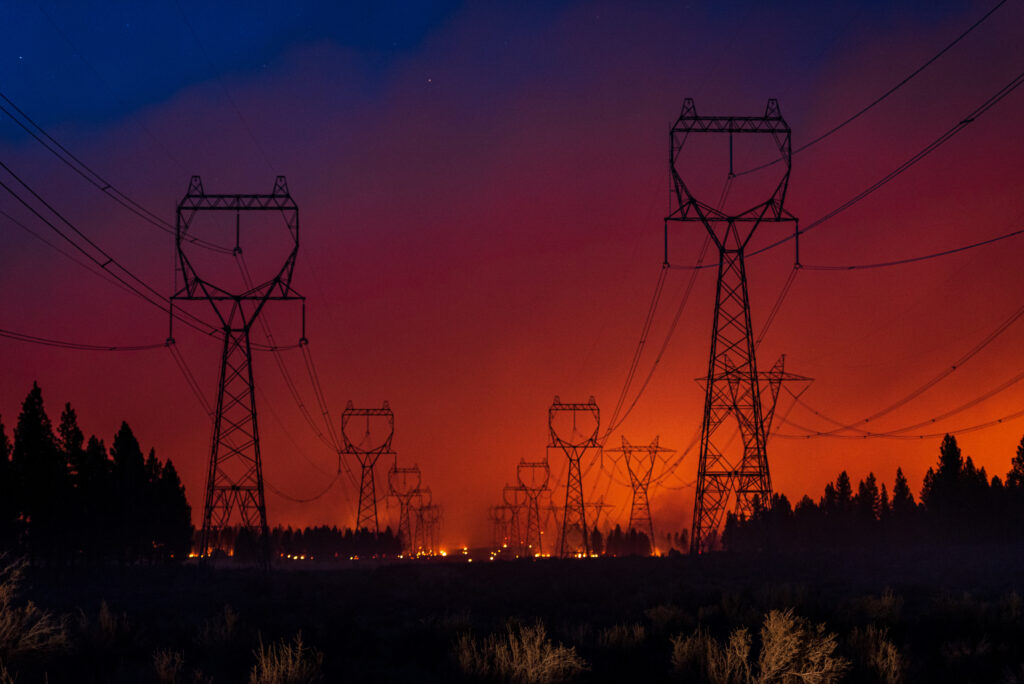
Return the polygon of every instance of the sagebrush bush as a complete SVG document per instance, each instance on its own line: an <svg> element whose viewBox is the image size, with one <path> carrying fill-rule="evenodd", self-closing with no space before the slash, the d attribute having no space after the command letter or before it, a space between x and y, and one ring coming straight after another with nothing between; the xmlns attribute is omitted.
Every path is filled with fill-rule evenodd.
<svg viewBox="0 0 1024 684"><path fill-rule="evenodd" d="M598 644L603 647L608 648L617 648L624 649L633 648L643 643L647 636L645 627L640 624L632 623L634 624L617 624L602 630L598 637Z"/></svg>
<svg viewBox="0 0 1024 684"><path fill-rule="evenodd" d="M744 628L735 629L723 645L701 628L688 635L679 635L673 638L671 659L674 669L690 678L715 684L790 684L803 683L824 684L838 681L849 667L846 661L834 655L837 644L835 635L825 632L824 625L812 626L805 619L795 616L791 610L782 611L772 610L765 616L759 635L761 642L756 664L752 662L750 633Z"/></svg>
<svg viewBox="0 0 1024 684"><path fill-rule="evenodd" d="M896 647L888 638L888 630L869 625L863 629L855 627L850 634L849 639L850 646L872 673L878 682L885 684L902 684L904 675L904 665L903 658Z"/></svg>
<svg viewBox="0 0 1024 684"><path fill-rule="evenodd" d="M184 658L181 652L161 649L153 653L153 661L156 678L160 684L177 684L182 671L184 667Z"/></svg>
<svg viewBox="0 0 1024 684"><path fill-rule="evenodd" d="M0 557L0 659L5 663L24 654L55 651L63 649L67 646L67 636L65 620L40 609L32 601L18 604L18 595L26 563L23 559L9 560L5 557Z"/></svg>
<svg viewBox="0 0 1024 684"><path fill-rule="evenodd" d="M509 624L503 636L492 635L481 642L469 634L462 634L456 642L455 652L456 658L462 671L472 676L492 678L523 684L546 684L565 681L587 668L586 664L577 654L574 648L552 643L542 622L538 622L533 625L525 627Z"/></svg>
<svg viewBox="0 0 1024 684"><path fill-rule="evenodd" d="M250 673L249 684L308 684L321 681L324 653L304 645L300 631L290 643L281 641L266 647L260 636L258 648L254 653L256 661Z"/></svg>
<svg viewBox="0 0 1024 684"><path fill-rule="evenodd" d="M205 647L217 646L222 645L232 640L236 634L239 618L238 614L229 604L225 604L223 610L210 619L204 620L198 629L196 637L197 643Z"/></svg>

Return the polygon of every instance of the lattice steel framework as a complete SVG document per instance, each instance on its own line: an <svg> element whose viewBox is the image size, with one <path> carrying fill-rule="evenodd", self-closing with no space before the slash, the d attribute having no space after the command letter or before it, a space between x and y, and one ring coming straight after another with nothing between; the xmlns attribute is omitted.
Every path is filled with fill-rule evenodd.
<svg viewBox="0 0 1024 684"><path fill-rule="evenodd" d="M524 529L525 534L524 543L527 552L531 555L543 555L543 528L540 515L540 498L547 489L548 482L550 478L550 467L547 460L539 461L529 461L521 460L517 467L517 477L520 487L524 490L525 496L526 519Z"/></svg>
<svg viewBox="0 0 1024 684"><path fill-rule="evenodd" d="M670 168L676 206L665 221L666 263L669 221L700 223L718 248L719 260L715 305L702 424L696 494L691 539L691 552L700 553L713 549L731 491L735 491L737 515L750 516L757 500L769 501L772 489L765 443L766 435L752 329L744 252L757 228L763 223L795 223L796 219L783 208L791 167L791 134L775 99L769 100L763 117L698 116L692 99L685 99L682 112L670 131ZM738 213L728 213L696 198L684 180L682 152L687 141L700 134L727 135L730 152L730 180L733 136L770 135L780 155L781 176L768 198ZM716 432L731 415L737 422L743 450L737 459L727 457L714 442Z"/></svg>
<svg viewBox="0 0 1024 684"><path fill-rule="evenodd" d="M508 546L517 557L525 554L526 545L525 522L526 505L528 498L526 489L522 486L504 485L502 495L505 509L509 511Z"/></svg>
<svg viewBox="0 0 1024 684"><path fill-rule="evenodd" d="M356 408L350 400L341 416L341 431L344 444L343 454L354 455L359 462L361 470L359 499L356 520L356 530L367 529L379 535L379 521L377 507L374 467L381 456L394 455L391 446L394 433L394 415L387 401L383 402L382 408ZM350 431L363 421L359 419L365 419L364 433L357 441ZM372 430L374 422L381 428L377 431Z"/></svg>
<svg viewBox="0 0 1024 684"><path fill-rule="evenodd" d="M399 467L396 462L388 471L388 480L390 495L396 498L399 504L399 519L398 532L404 554L415 551L411 514L412 501L418 494L421 481L421 473L417 464L411 467Z"/></svg>
<svg viewBox="0 0 1024 684"><path fill-rule="evenodd" d="M172 306L175 301L208 301L215 313L224 337L202 525L200 555L205 558L212 552L214 539L231 521L236 511L241 527L257 534L261 541L264 564L269 563L269 546L261 452L252 364L251 327L269 301L303 301L290 287L299 245L299 210L291 196L284 176L277 176L271 194L206 194L199 176L192 176L185 196L177 206L176 231L177 269L184 281L172 297ZM219 286L196 270L186 248L194 218L204 212L234 212L236 221L234 227L235 255L240 254L243 234L242 213L269 212L280 215L290 240L290 248L280 268L266 281L254 284L245 292L231 292Z"/></svg>
<svg viewBox="0 0 1024 684"><path fill-rule="evenodd" d="M425 513L433 508L431 487L419 487L414 491L410 502L415 522L413 529L413 535L412 552L416 554L428 554L432 553L429 540L429 532L427 528L428 521Z"/></svg>
<svg viewBox="0 0 1024 684"><path fill-rule="evenodd" d="M629 529L647 534L653 551L656 545L649 499L649 489L655 464L661 453L674 453L673 449L659 446L659 436L655 436L649 445L633 445L622 435L620 449L609 449L605 451L622 453L630 480L632 495L629 524Z"/></svg>
<svg viewBox="0 0 1024 684"><path fill-rule="evenodd" d="M592 395L586 403L562 403L557 395L549 409L550 448L556 448L562 451L568 460L568 472L566 488L566 501L561 526L559 556L590 555L590 547L583 490L581 460L588 451L601 448L598 439L600 419L599 409ZM571 419L571 435L561 436L556 427L560 416L568 414ZM584 425L582 433L577 419L580 415L592 422L594 426Z"/></svg>

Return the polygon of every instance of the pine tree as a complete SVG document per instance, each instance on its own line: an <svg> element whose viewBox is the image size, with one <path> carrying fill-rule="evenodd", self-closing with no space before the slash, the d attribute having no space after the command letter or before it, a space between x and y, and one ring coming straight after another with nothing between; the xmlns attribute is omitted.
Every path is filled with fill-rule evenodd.
<svg viewBox="0 0 1024 684"><path fill-rule="evenodd" d="M13 447L8 437L2 421L0 421L0 550L13 550L17 542L17 521L18 513L17 506L14 500L17 485L14 472L10 460Z"/></svg>
<svg viewBox="0 0 1024 684"><path fill-rule="evenodd" d="M61 540L65 509L71 491L67 460L57 443L50 420L45 411L41 389L35 382L23 403L15 434L12 464L18 483L14 498L25 526L29 551L54 562L63 550Z"/></svg>
<svg viewBox="0 0 1024 684"><path fill-rule="evenodd" d="M1019 490L1024 490L1024 438L1023 436L1016 450L1016 454L1011 461L1011 468L1006 477L1005 481L1005 485L1008 489Z"/></svg>
<svg viewBox="0 0 1024 684"><path fill-rule="evenodd" d="M894 485L892 499L892 509L894 518L898 520L908 520L913 514L917 507L907 480L900 467L898 468Z"/></svg>
<svg viewBox="0 0 1024 684"><path fill-rule="evenodd" d="M123 561L138 559L146 549L145 530L149 523L146 502L148 486L145 464L140 446L128 423L122 422L121 426L114 438L110 451L113 463L113 485L115 516L113 528L114 540Z"/></svg>
<svg viewBox="0 0 1024 684"><path fill-rule="evenodd" d="M187 557L190 550L194 529L191 520L191 508L188 503L183 486L172 462L169 458L162 469L157 487L157 500L159 504L158 520L160 524L157 537L158 542L165 550L167 558L180 561Z"/></svg>

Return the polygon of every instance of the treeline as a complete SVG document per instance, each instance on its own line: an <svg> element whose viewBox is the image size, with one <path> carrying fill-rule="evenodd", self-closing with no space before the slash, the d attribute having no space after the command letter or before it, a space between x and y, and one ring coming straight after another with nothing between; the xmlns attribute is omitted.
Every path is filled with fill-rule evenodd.
<svg viewBox="0 0 1024 684"><path fill-rule="evenodd" d="M270 530L268 539L270 558L277 559L290 557L317 562L345 560L355 557L362 559L369 558L397 557L403 551L399 536L393 533L390 527L377 534L364 528L357 531L324 525L299 529L276 527ZM229 527L219 532L215 544L217 549L228 549L234 561L258 563L261 559L261 541L257 532L247 528ZM224 555L229 552L218 551Z"/></svg>
<svg viewBox="0 0 1024 684"><path fill-rule="evenodd" d="M793 507L785 495L775 494L768 506L756 505L750 520L728 515L722 538L726 550L745 551L832 548L860 545L897 545L1024 541L1024 527L1017 522L1024 519L1024 438L1019 445L1004 483L998 476L989 477L984 468L977 468L970 457L964 458L954 436L946 435L940 445L938 463L927 471L917 501L902 470L898 468L891 495L884 483L880 485L873 473L859 482L855 492L847 472L841 472L834 483L828 484L817 504L806 495Z"/></svg>
<svg viewBox="0 0 1024 684"><path fill-rule="evenodd" d="M147 457L127 423L122 423L108 450L103 441L92 435L86 440L72 405L66 403L55 431L44 407L41 390L35 382L23 403L11 441L0 421L0 547L51 564L160 562L187 558L192 536L191 512L179 477L170 459L162 463L151 448Z"/></svg>
<svg viewBox="0 0 1024 684"><path fill-rule="evenodd" d="M625 533L619 524L614 529L610 530L605 538L598 529L594 528L590 536L590 544L591 552L600 555L615 556L619 557L626 556L652 556L651 540L646 533L632 529Z"/></svg>

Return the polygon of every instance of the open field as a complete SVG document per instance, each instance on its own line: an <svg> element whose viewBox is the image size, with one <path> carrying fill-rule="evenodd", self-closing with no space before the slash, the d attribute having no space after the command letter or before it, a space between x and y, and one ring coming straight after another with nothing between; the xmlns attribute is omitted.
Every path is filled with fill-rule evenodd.
<svg viewBox="0 0 1024 684"><path fill-rule="evenodd" d="M133 567L102 570L29 570L19 596L66 620L67 643L48 651L25 651L7 659L19 682L48 682L248 681L262 643L264 663L274 654L297 657L292 664L327 681L546 681L544 668L520 674L495 666L494 648L517 640L519 660L530 656L529 648L578 664L560 672L579 681L758 681L763 619L771 610L791 610L797 616L835 636L833 657L846 681L1024 682L1024 548L1004 546L907 550L884 556L865 551L795 558L729 556L478 562L413 562L311 569L281 568L268 575L253 569L178 567ZM683 642L697 630L707 644L723 644L738 627L749 629L751 672L729 679L706 671L705 654L688 661ZM304 681L268 678L251 681Z"/></svg>

